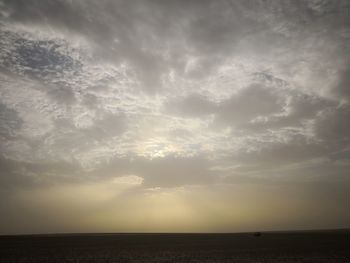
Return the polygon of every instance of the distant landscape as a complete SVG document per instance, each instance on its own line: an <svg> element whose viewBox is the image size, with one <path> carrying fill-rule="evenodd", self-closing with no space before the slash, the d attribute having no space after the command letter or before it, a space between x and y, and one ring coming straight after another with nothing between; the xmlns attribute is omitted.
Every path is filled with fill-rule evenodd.
<svg viewBox="0 0 350 263"><path fill-rule="evenodd" d="M165 262L213 262L299 262L350 262L350 230L340 230L338 231L265 232L261 232L261 236L256 236L252 233L222 234L71 234L49 235L5 236L0 236L0 262L8 263L13 262L97 262L141 262L152 262L156 263Z"/></svg>

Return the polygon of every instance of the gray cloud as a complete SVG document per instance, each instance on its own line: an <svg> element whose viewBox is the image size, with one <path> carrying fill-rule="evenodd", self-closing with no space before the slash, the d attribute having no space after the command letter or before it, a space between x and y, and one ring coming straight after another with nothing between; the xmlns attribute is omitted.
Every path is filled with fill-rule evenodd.
<svg viewBox="0 0 350 263"><path fill-rule="evenodd" d="M211 102L203 96L199 94L192 94L184 98L176 98L165 103L165 110L172 114L176 114L191 117L199 117L215 113L217 107L215 103Z"/></svg>
<svg viewBox="0 0 350 263"><path fill-rule="evenodd" d="M233 95L230 99L222 103L219 110L220 119L221 119L226 123L231 123L238 126L243 125L252 121L257 117L262 116L268 116L272 114L281 112L282 110L283 104L280 100L277 94L277 91L270 90L263 87L253 85L253 86L244 89L237 94Z"/></svg>
<svg viewBox="0 0 350 263"><path fill-rule="evenodd" d="M346 105L342 107L332 108L324 112L317 120L315 126L315 132L321 139L331 143L340 143L344 147L348 146L349 141L349 137L350 127L347 121L350 115L350 107Z"/></svg>
<svg viewBox="0 0 350 263"><path fill-rule="evenodd" d="M0 130L0 135L2 138L9 139L15 137L16 133L17 130L21 128L22 122L21 118L19 117L17 112L15 110L11 109L0 103L0 125L1 123Z"/></svg>
<svg viewBox="0 0 350 263"><path fill-rule="evenodd" d="M109 177L132 174L143 177L145 187L175 187L194 184L207 184L215 181L215 173L209 169L213 163L201 156L192 157L166 156L167 157L150 159L139 157L130 159L128 158L119 158L112 160L102 168L101 168L90 173L98 175L102 174Z"/></svg>
<svg viewBox="0 0 350 263"><path fill-rule="evenodd" d="M81 180L81 177L78 176L79 172L79 167L77 164L65 162L39 163L41 164L17 161L9 159L4 158L0 158L1 169L0 173L1 187L1 191L10 191L10 190L34 188L40 186L44 187L50 185L58 183L69 182L77 182Z"/></svg>
<svg viewBox="0 0 350 263"><path fill-rule="evenodd" d="M346 67L348 68L344 70L339 72L339 82L335 89L334 93L340 97L340 99L345 99L349 104L350 98L350 76L349 78L350 74L349 66Z"/></svg>

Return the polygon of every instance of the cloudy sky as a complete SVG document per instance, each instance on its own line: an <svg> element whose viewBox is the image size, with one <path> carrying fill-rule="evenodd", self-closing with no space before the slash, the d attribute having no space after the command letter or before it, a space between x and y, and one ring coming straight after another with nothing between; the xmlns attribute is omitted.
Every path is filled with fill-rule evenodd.
<svg viewBox="0 0 350 263"><path fill-rule="evenodd" d="M350 227L350 98L350 2L346 0L291 0L287 1L263 0L113 0L49 0L0 0L0 234L76 232L217 232Z"/></svg>

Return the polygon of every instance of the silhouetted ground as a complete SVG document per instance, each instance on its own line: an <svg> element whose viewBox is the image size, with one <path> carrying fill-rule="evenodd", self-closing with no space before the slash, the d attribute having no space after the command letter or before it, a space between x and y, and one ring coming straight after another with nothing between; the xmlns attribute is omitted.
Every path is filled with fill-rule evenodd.
<svg viewBox="0 0 350 263"><path fill-rule="evenodd" d="M213 262L296 262L350 262L350 231L314 231L310 232L263 233L259 237L252 233L232 234L98 234L68 235L43 235L21 236L0 236L0 262L50 262L54 263L59 262L97 262L141 262L202 262L206 263Z"/></svg>

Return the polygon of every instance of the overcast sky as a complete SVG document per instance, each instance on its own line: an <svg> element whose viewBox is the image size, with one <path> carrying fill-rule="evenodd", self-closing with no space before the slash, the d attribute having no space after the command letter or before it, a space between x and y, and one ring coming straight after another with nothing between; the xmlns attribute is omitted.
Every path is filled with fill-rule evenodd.
<svg viewBox="0 0 350 263"><path fill-rule="evenodd" d="M287 1L267 0L120 0L78 1L0 0L0 234L76 232L226 232L244 231L350 227L350 6L349 0L291 0Z"/></svg>

